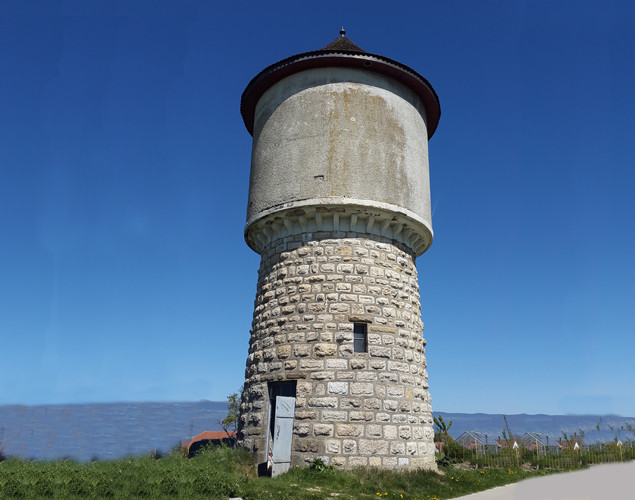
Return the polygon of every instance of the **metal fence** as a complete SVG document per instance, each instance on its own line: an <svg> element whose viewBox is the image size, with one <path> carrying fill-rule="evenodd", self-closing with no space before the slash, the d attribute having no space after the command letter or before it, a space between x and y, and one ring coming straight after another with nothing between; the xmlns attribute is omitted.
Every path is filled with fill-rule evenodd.
<svg viewBox="0 0 635 500"><path fill-rule="evenodd" d="M576 449L560 449L556 451L536 449L531 450L521 446L515 449L511 448L503 448L495 452L485 447L477 451L455 446L447 454L453 462L463 462L479 467L531 467L541 469L545 468L556 469L571 469L587 467L596 464L629 461L635 459L635 443L631 442L617 443L600 443L589 445L583 445Z"/></svg>

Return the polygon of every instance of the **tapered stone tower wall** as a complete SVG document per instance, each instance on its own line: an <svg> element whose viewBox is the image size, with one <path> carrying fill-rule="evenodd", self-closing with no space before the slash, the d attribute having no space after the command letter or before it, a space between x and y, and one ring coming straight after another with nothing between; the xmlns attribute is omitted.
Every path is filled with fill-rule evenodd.
<svg viewBox="0 0 635 500"><path fill-rule="evenodd" d="M256 453L259 462L265 462L280 433L274 426L276 396L296 397L290 436L290 465L305 465L318 457L343 468L365 465L387 468L435 468L432 413L428 388L420 300L415 261L432 243L428 170L427 140L436 127L440 113L436 95L425 79L400 63L364 52L343 36L321 51L294 56L266 69L251 82L243 95L242 111L247 127L254 136L246 242L262 255L239 426L239 443Z"/></svg>

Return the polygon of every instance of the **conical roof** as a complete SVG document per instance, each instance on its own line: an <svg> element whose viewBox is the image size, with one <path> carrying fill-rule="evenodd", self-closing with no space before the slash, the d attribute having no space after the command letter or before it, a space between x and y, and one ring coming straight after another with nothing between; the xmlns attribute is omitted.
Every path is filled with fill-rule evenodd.
<svg viewBox="0 0 635 500"><path fill-rule="evenodd" d="M331 50L337 51L358 52L365 53L365 51L345 36L346 31L342 28L340 31L340 36L336 38L330 43L326 46L320 49L324 51Z"/></svg>

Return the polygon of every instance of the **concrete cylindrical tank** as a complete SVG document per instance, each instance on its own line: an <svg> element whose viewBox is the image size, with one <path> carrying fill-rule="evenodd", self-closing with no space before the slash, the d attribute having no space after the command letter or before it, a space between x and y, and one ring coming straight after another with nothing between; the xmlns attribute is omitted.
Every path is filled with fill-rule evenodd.
<svg viewBox="0 0 635 500"><path fill-rule="evenodd" d="M256 453L262 463L273 449L282 458L281 448L289 446L287 465L303 465L318 457L337 466L421 467L434 468L433 424L429 397L415 258L427 250L432 242L427 142L438 125L440 110L437 96L427 81L412 69L384 57L364 52L343 35L322 50L296 55L270 66L253 79L242 96L241 112L253 140L250 186L245 238L250 247L262 255L239 427L239 441ZM291 423L276 414L276 399L286 397L296 398ZM275 441L287 425L288 440Z"/></svg>

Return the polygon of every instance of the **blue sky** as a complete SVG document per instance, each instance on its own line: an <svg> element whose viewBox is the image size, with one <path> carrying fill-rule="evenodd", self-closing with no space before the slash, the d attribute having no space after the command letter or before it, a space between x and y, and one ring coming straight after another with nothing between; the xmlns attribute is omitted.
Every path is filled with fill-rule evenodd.
<svg viewBox="0 0 635 500"><path fill-rule="evenodd" d="M290 55L319 48L330 42L343 24L349 37L365 50L401 61L424 75L438 92L443 110L439 127L429 146L435 242L418 261L433 408L441 411L503 413L613 413L635 417L635 265L634 149L635 83L635 10L629 2L555 0L549 1L305 2L63 2L3 1L0 11L0 404L48 404L81 402L222 400L242 384L259 260L243 241L251 141L239 114L240 95L251 78L268 65Z"/></svg>

